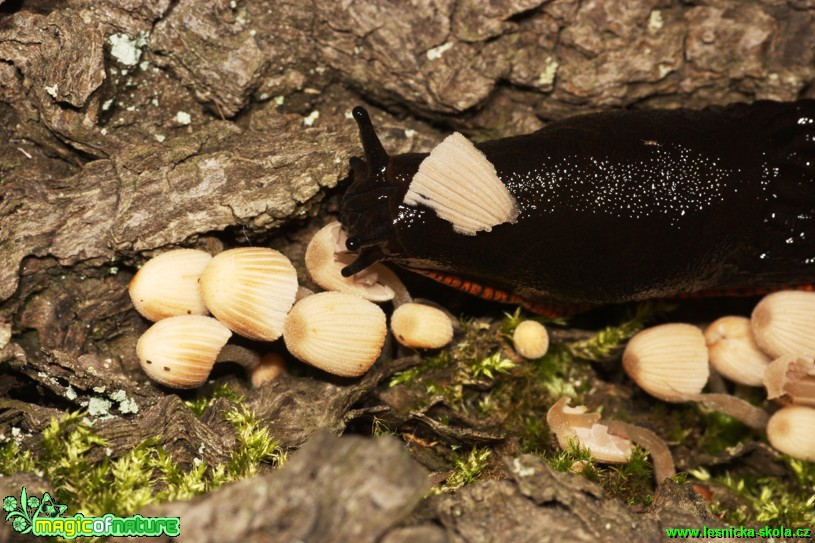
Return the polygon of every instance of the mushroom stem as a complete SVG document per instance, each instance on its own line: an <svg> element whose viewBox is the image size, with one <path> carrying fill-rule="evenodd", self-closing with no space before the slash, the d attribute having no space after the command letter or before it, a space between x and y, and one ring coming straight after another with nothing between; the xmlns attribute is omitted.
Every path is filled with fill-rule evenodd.
<svg viewBox="0 0 815 543"><path fill-rule="evenodd" d="M226 344L221 350L216 358L215 363L224 362L231 362L238 363L246 369L247 373L251 374L253 370L259 366L261 362L261 356L256 352L250 349L238 345L230 344Z"/></svg>
<svg viewBox="0 0 815 543"><path fill-rule="evenodd" d="M674 461L670 450L665 442L658 435L651 431L641 427L620 421L612 420L605 420L604 424L608 427L609 433L627 439L636 443L649 451L652 458L654 469L654 475L657 482L661 484L665 479L673 477L676 473Z"/></svg>
<svg viewBox="0 0 815 543"><path fill-rule="evenodd" d="M737 397L727 394L709 393L687 396L688 400L699 402L708 409L726 414L742 422L752 428L761 430L766 428L769 416L763 409L756 407L745 401Z"/></svg>

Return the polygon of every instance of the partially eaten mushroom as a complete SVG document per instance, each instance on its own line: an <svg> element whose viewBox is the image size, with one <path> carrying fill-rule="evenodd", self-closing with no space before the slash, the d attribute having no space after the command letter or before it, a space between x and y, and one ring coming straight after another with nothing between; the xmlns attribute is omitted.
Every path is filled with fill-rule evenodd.
<svg viewBox="0 0 815 543"><path fill-rule="evenodd" d="M785 355L773 361L768 367L765 373L765 385L767 389L768 399L781 399L796 404L815 406L815 360L812 356Z"/></svg>
<svg viewBox="0 0 815 543"><path fill-rule="evenodd" d="M633 451L633 445L631 441L608 434L608 426L600 423L601 415L597 413L587 413L587 407L583 406L569 407L570 399L562 396L550 409L547 414L547 423L556 436L560 447L564 449L569 449L569 439L576 439L581 446L590 450L593 458L599 461L614 463L623 463L629 460Z"/></svg>
<svg viewBox="0 0 815 543"><path fill-rule="evenodd" d="M321 287L329 291L336 291L359 296L371 301L382 302L391 300L405 289L400 280L391 270L381 263L376 263L349 277L344 277L340 271L353 262L358 256L346 249L347 235L339 222L335 221L325 226L311 239L306 250L305 263L311 278Z"/></svg>
<svg viewBox="0 0 815 543"><path fill-rule="evenodd" d="M547 414L547 423L558 439L559 446L563 449L569 448L569 439L576 439L580 445L590 451L593 459L603 462L616 463L623 463L629 460L633 452L633 443L637 443L651 453L655 478L659 483L676 474L673 458L669 449L662 439L649 430L630 424L617 421L602 421L600 413L588 413L585 406L569 407L569 397L561 397L550 409Z"/></svg>

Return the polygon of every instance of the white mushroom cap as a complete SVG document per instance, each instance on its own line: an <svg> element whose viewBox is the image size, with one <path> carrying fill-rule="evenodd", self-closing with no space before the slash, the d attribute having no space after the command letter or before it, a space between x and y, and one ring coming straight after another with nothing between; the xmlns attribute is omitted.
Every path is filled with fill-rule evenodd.
<svg viewBox="0 0 815 543"><path fill-rule="evenodd" d="M815 406L815 359L810 356L786 355L773 361L768 367L765 374L765 384L769 399L787 398L791 403Z"/></svg>
<svg viewBox="0 0 815 543"><path fill-rule="evenodd" d="M649 328L638 333L629 342L623 354L623 365L626 372L640 387L653 396L665 401L674 402L686 401L690 396L697 395L702 391L709 377L708 354L704 337L700 329L692 325L677 323L672 323Z"/></svg>
<svg viewBox="0 0 815 543"><path fill-rule="evenodd" d="M539 322L532 320L524 320L515 329L513 335L513 343L517 352L526 359L536 359L545 355L548 350L549 344L549 338L546 328Z"/></svg>
<svg viewBox="0 0 815 543"><path fill-rule="evenodd" d="M336 292L323 292L306 297L295 304L285 321L283 337L287 348L296 358L332 374L349 377L356 377L366 372L376 360L381 352L387 331L385 314L378 306L357 296Z"/></svg>
<svg viewBox="0 0 815 543"><path fill-rule="evenodd" d="M754 309L751 318L751 323L755 339L760 348L773 358L789 354L803 354L815 356L815 292L795 291L780 291L765 296Z"/></svg>
<svg viewBox="0 0 815 543"><path fill-rule="evenodd" d="M374 264L350 277L344 277L340 271L356 259L357 255L348 251L345 245L347 236L340 223L335 221L322 228L310 241L306 251L305 264L313 281L326 290L358 295L368 300L379 302L388 301L394 298L395 292L387 283L395 274L382 264ZM386 280L385 284L381 281L382 277Z"/></svg>
<svg viewBox="0 0 815 543"><path fill-rule="evenodd" d="M211 255L203 251L192 249L176 249L164 253L151 259L142 266L132 279L129 286L129 293L134 306L141 315L154 322L171 316L188 315L204 315L208 313L199 289L198 281L205 268L212 259Z"/></svg>
<svg viewBox="0 0 815 543"><path fill-rule="evenodd" d="M233 331L245 337L265 341L275 341L282 333L284 320L294 301L298 288L296 271L287 258L279 252L271 248L249 247L225 251L214 257L202 274L200 284L204 300L211 313Z"/></svg>
<svg viewBox="0 0 815 543"><path fill-rule="evenodd" d="M226 327L212 317L189 315L166 318L154 324L139 339L137 345L137 354L142 368L150 378L164 385L175 388L194 388L200 386L206 381L219 354L232 334Z"/></svg>
<svg viewBox="0 0 815 543"><path fill-rule="evenodd" d="M736 316L727 316L719 319L709 325L705 332L705 338L709 352L711 365L722 375L731 381L750 386L762 386L764 379L764 373L771 360L768 356L760 350L753 337L750 320L744 317Z"/></svg>
<svg viewBox="0 0 815 543"><path fill-rule="evenodd" d="M803 406L789 406L779 410L771 417L767 426L767 436L771 445L778 450L795 458L815 463L815 412L814 408Z"/></svg>
<svg viewBox="0 0 815 543"><path fill-rule="evenodd" d="M701 394L709 376L708 355L704 337L698 328L687 324L673 323L657 326L640 332L630 341L623 355L623 365L626 372L638 385L651 395L668 402L694 401L700 403L709 409L721 412L738 419L751 427L760 429L766 427L767 417L766 412L735 396L724 394Z"/></svg>
<svg viewBox="0 0 815 543"><path fill-rule="evenodd" d="M451 342L453 337L453 328L451 320L443 311L427 305L416 303L405 303L397 308L391 316L391 328L395 337L400 344L411 348L434 349L442 348Z"/></svg>

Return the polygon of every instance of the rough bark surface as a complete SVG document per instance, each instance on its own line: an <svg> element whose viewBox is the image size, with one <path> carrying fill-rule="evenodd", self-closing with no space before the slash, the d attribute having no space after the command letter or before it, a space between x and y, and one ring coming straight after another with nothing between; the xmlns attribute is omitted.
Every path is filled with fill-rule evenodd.
<svg viewBox="0 0 815 543"><path fill-rule="evenodd" d="M118 0L0 0L0 441L12 436L34 449L50 420L72 410L87 409L109 450L92 453L116 458L153 437L185 466L199 458L214 466L226 460L236 435L222 415L233 404L219 399L197 418L183 402L212 390L177 394L150 383L139 369L134 344L149 324L131 308L126 288L138 265L157 252L176 246L200 247L215 252L229 246L260 242L282 249L301 267L304 242L336 204L334 188L348 178L350 157L361 153L349 109L360 103L369 106L383 144L393 153L426 150L452 129L479 140L533 131L550 121L580 112L616 108L694 107L758 99L790 100L815 94L815 2L808 0L713 0L699 3L676 0L501 0L484 3L458 0L370 1ZM183 541L340 541L425 542L662 540L665 526L717 525L684 486L663 485L648 512L635 512L578 477L555 473L539 460L507 447L505 473L452 494L421 500L429 485L425 472L392 441L313 434L324 428L336 434L378 409L390 411L394 421L416 423L442 439L464 444L500 443L508 436L499 424L483 425L449 416L442 402L417 407L389 392L383 382L417 360L387 356L359 380L342 380L306 370L254 391L233 371L216 378L245 393L247 405L294 459L285 467L188 502L158 506L149 512L184 516ZM23 484L43 492L49 483L29 473L0 479L0 498ZM0 542L17 537L0 521ZM413 452L428 467L435 461ZM442 465L432 482L445 479Z"/></svg>

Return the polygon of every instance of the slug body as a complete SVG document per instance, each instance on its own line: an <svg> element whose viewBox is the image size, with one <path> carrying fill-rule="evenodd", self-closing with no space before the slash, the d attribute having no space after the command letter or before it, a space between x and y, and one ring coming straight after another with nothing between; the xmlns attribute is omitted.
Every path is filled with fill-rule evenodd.
<svg viewBox="0 0 815 543"><path fill-rule="evenodd" d="M388 156L378 139L365 109L355 108L366 158L353 160L354 179L343 198L340 219L349 236L348 249L361 250L359 258L343 271L347 276L383 259L436 277L455 276L490 288L481 295L502 300L575 305L616 303L723 289L767 289L809 283L815 279L815 100L802 100L792 103L760 102L699 110L627 111L582 115L555 122L532 134L471 145L486 160L468 158L445 169L446 154L438 153ZM467 197L478 200L483 188L467 189L470 178L480 172L490 177L490 165L513 206L505 214L472 228L456 215L457 208L468 209L471 202L456 203L457 194L476 192ZM432 196L433 183L445 190L448 178L456 178L448 196ZM485 207L498 198L489 195ZM449 170L440 178L432 172Z"/></svg>

